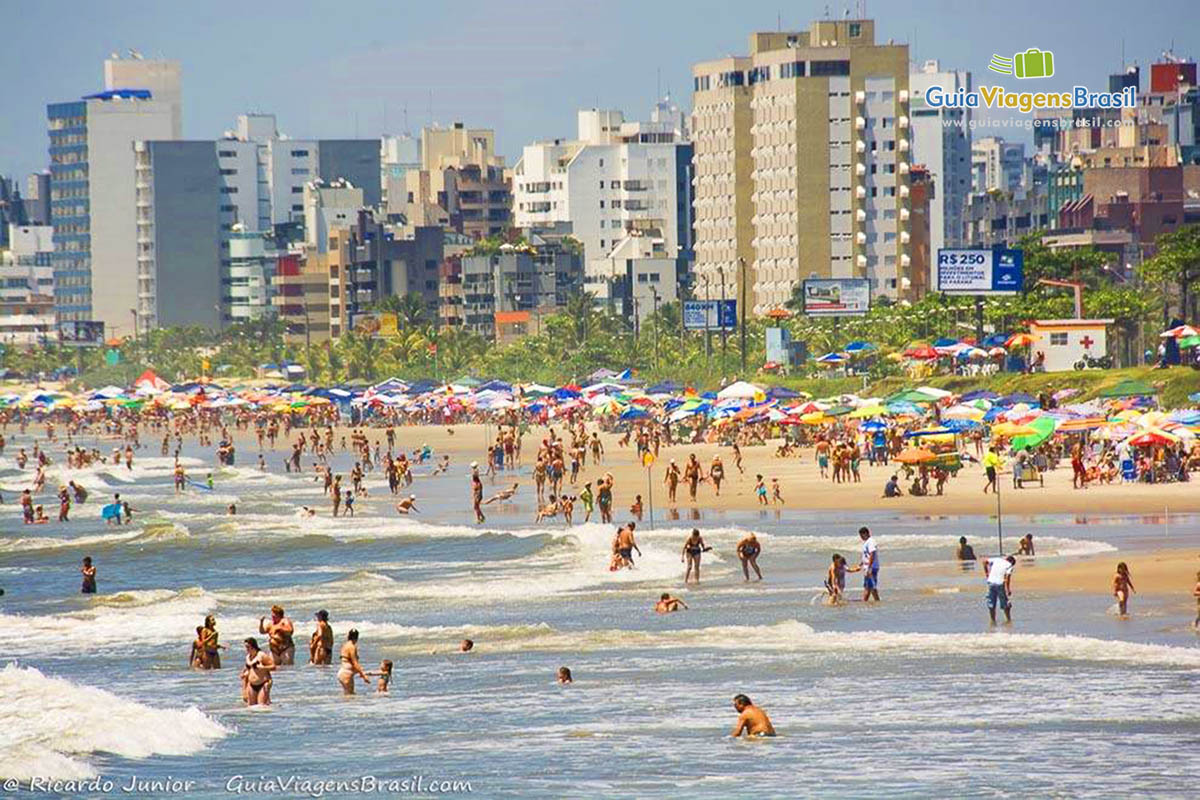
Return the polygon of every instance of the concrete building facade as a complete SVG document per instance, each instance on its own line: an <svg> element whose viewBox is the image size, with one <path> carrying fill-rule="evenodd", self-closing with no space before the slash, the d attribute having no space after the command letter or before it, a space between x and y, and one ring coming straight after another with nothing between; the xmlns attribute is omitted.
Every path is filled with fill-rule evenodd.
<svg viewBox="0 0 1200 800"><path fill-rule="evenodd" d="M50 212L55 231L56 306L61 319L105 321L111 336L132 332L132 310L138 302L134 141L180 139L182 131L180 68L177 62L111 59L105 62L105 90L71 102L51 104L47 107L50 167Z"/></svg>
<svg viewBox="0 0 1200 800"><path fill-rule="evenodd" d="M907 45L876 44L873 20L816 21L808 31L752 33L749 55L699 63L693 67L694 95L696 274L742 300L743 308L756 315L784 305L803 279L811 277L866 277L876 292L896 297L911 260L908 254L908 174L910 166L909 74Z"/></svg>

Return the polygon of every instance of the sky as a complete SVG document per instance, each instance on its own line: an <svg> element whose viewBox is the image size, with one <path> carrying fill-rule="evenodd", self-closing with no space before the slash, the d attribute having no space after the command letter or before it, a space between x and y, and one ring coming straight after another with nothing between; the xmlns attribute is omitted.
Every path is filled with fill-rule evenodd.
<svg viewBox="0 0 1200 800"><path fill-rule="evenodd" d="M1020 89L1035 88L985 70L992 54L1010 55L1034 46L1055 52L1056 76L1037 88L1064 90L1077 83L1098 91L1107 89L1107 75L1121 68L1122 46L1127 61L1143 65L1143 88L1148 80L1147 65L1168 48L1185 57L1200 56L1200 19L1193 0L1091 0L1087 2L1012 0L1003 3L923 2L788 2L682 0L523 0L519 2L461 0L451 3L362 0L346 3L207 0L203 3L72 0L0 0L0 174L21 175L46 167L45 106L102 89L103 61L111 52L134 50L183 62L184 137L209 140L234 127L237 114L247 111L275 112L281 130L296 138L341 138L416 131L429 122L494 128L499 150L514 164L523 144L575 134L575 110L588 107L623 108L628 118L645 119L659 92L670 91L683 108L690 107L692 63L745 52L753 30L805 29L813 19L863 15L876 20L877 40L909 44L913 63L937 57L945 68L971 69L975 80Z"/></svg>

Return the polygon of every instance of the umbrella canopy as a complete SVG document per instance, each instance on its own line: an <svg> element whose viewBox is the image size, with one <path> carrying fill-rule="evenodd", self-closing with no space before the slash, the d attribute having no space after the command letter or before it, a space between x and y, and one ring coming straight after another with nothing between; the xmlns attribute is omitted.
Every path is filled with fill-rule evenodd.
<svg viewBox="0 0 1200 800"><path fill-rule="evenodd" d="M926 345L907 348L902 355L907 358L927 360L938 358L938 353L934 348Z"/></svg>
<svg viewBox="0 0 1200 800"><path fill-rule="evenodd" d="M877 419L869 420L860 425L860 430L867 432L874 432L886 430L887 426L885 423Z"/></svg>
<svg viewBox="0 0 1200 800"><path fill-rule="evenodd" d="M853 341L845 346L844 351L851 354L860 353L876 349L875 345L869 342L863 341Z"/></svg>
<svg viewBox="0 0 1200 800"><path fill-rule="evenodd" d="M974 390L963 395L960 399L964 402L980 399L990 400L994 400L1000 397L998 393L988 390Z"/></svg>
<svg viewBox="0 0 1200 800"><path fill-rule="evenodd" d="M1191 337L1200 336L1200 330L1187 324L1183 324L1169 329L1160 334L1160 338L1172 338L1181 339Z"/></svg>
<svg viewBox="0 0 1200 800"><path fill-rule="evenodd" d="M803 393L781 386L767 388L766 395L768 399L793 399L802 397Z"/></svg>
<svg viewBox="0 0 1200 800"><path fill-rule="evenodd" d="M793 313L785 309L777 307L766 312L765 316L777 320L790 319Z"/></svg>
<svg viewBox="0 0 1200 800"><path fill-rule="evenodd" d="M867 406L863 406L855 410L848 415L850 419L862 419L887 415L887 409L884 405L874 404Z"/></svg>
<svg viewBox="0 0 1200 800"><path fill-rule="evenodd" d="M1036 405L1038 400L1029 394L1021 391L995 399L996 406L1014 406L1019 404Z"/></svg>
<svg viewBox="0 0 1200 800"><path fill-rule="evenodd" d="M845 362L848 357L841 353L831 352L816 359L817 363L828 364L837 364Z"/></svg>
<svg viewBox="0 0 1200 800"><path fill-rule="evenodd" d="M666 381L649 386L645 391L649 394L674 394L680 392L685 388L683 385L673 381Z"/></svg>
<svg viewBox="0 0 1200 800"><path fill-rule="evenodd" d="M1160 429L1150 429L1127 440L1129 444L1136 446L1145 446L1168 445L1174 444L1180 441L1179 437Z"/></svg>
<svg viewBox="0 0 1200 800"><path fill-rule="evenodd" d="M1005 342L1005 346L1009 348L1018 347L1028 347L1040 338L1029 333L1018 333L1009 337Z"/></svg>
<svg viewBox="0 0 1200 800"><path fill-rule="evenodd" d="M1012 447L1018 450L1036 447L1048 439L1056 429L1057 423L1054 418L1047 416L1041 416L1028 423L1027 427L1031 429L1032 433L1015 436L1012 440Z"/></svg>
<svg viewBox="0 0 1200 800"><path fill-rule="evenodd" d="M896 462L907 464L918 464L936 459L937 455L930 450L923 448L904 448L894 459Z"/></svg>
<svg viewBox="0 0 1200 800"><path fill-rule="evenodd" d="M959 343L958 339L947 337L943 337L934 341L931 345L935 348L944 348L952 346Z"/></svg>

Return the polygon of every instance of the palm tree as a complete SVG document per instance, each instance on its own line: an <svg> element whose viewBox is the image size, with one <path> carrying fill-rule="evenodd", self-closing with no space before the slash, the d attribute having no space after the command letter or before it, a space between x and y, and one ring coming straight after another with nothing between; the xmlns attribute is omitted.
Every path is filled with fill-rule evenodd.
<svg viewBox="0 0 1200 800"><path fill-rule="evenodd" d="M597 316L595 295L589 292L580 290L569 296L566 303L565 312L571 323L571 335L575 346L583 346L586 342L589 334L594 329Z"/></svg>

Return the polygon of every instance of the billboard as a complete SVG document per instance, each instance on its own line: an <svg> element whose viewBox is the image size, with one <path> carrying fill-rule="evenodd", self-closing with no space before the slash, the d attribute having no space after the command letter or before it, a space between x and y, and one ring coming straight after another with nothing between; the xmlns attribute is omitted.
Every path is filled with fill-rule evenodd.
<svg viewBox="0 0 1200 800"><path fill-rule="evenodd" d="M831 279L811 279L803 281L804 314L811 316L854 316L867 314L870 306L870 281L864 278L835 278Z"/></svg>
<svg viewBox="0 0 1200 800"><path fill-rule="evenodd" d="M977 295L1017 293L1023 289L1023 251L1016 249L939 249L937 262L935 290L949 294L965 294Z"/></svg>
<svg viewBox="0 0 1200 800"><path fill-rule="evenodd" d="M87 346L98 346L103 345L105 324L101 321L63 320L58 323L58 334L60 343L64 345Z"/></svg>
<svg viewBox="0 0 1200 800"><path fill-rule="evenodd" d="M684 327L689 330L710 330L733 329L737 327L737 301L733 299L720 300L684 301L683 314Z"/></svg>
<svg viewBox="0 0 1200 800"><path fill-rule="evenodd" d="M390 312L368 312L353 314L351 327L354 332L363 336L388 338L398 335L398 323L397 314Z"/></svg>

